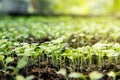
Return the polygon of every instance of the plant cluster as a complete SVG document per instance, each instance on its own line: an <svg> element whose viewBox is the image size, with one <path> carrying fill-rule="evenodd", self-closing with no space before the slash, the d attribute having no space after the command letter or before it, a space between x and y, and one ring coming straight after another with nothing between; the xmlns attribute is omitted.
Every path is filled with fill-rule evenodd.
<svg viewBox="0 0 120 80"><path fill-rule="evenodd" d="M30 80L34 78L33 74L27 77L24 77L19 74L21 70L21 69L25 69L29 66L34 65L38 66L39 63L46 61L50 67L56 67L58 71L55 73L65 75L66 79L71 78L80 78L84 80L88 80L86 78L88 75L91 80L97 80L103 77L103 73L105 73L106 72L108 76L112 76L113 80L115 80L117 75L120 73L116 71L118 70L118 67L116 70L112 70L102 69L107 63L111 65L111 64L120 65L120 27L119 20L114 19L114 21L110 21L109 18L105 21L104 18L93 19L95 18L87 19L86 19L67 17L57 17L59 18L53 17L40 17L36 18L32 17L28 18L24 17L19 17L13 18L14 20L10 17L5 17L4 19L0 21L0 68L4 75L5 76L9 75L12 72L14 79L21 80ZM42 41L43 43L35 40L40 40L44 38L42 37L47 37L51 40L46 41ZM28 38L34 42L29 43L29 42L25 40ZM88 72L91 74L83 74L83 72ZM97 77L93 77L94 75L95 73ZM31 35L34 37L29 37L29 35ZM97 67L94 70L93 67ZM93 70L93 72L91 71L89 70Z"/></svg>

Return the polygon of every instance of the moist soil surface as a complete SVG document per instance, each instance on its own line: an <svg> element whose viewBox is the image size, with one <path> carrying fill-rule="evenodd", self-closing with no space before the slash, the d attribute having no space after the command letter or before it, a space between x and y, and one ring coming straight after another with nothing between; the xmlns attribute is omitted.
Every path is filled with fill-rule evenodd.
<svg viewBox="0 0 120 80"><path fill-rule="evenodd" d="M24 42L31 44L32 43L39 43L39 45L42 43L50 41L55 38L50 38L47 36L39 38L37 38L31 34L29 34L27 38L23 39L18 39L17 41L21 43Z"/></svg>
<svg viewBox="0 0 120 80"><path fill-rule="evenodd" d="M60 69L56 67L51 64L51 62L49 63L45 58L45 61L40 61L35 64L25 66L24 68L20 69L18 73L24 76L25 77L32 75L34 75L34 79L32 80L66 80L66 77L61 74L57 74L57 71ZM83 68L82 72L79 71L80 70L78 70L80 73L84 73L82 74L86 75L87 80L90 80L88 74L93 71L97 71L102 73L105 75L100 79L98 80L114 80L113 77L108 76L107 73L107 72L112 71L116 72L120 71L120 65L119 65L120 63L116 64L114 63L110 63L106 61L103 66L101 66L94 64L90 66L92 67L87 68L89 67L83 67ZM5 72L3 71L4 67L1 61L0 63L0 80L15 80L15 77L16 75L14 71L10 69L7 69L8 73L7 74L3 73ZM31 44L32 43L39 43L39 44L49 41L51 41L51 39L47 37L44 37L40 39L38 39L33 36L28 36L30 37L27 37L24 41ZM7 66L11 66L15 67L17 66L18 58L15 54L14 57L14 61L8 64ZM65 62L63 61L62 65L64 65L66 70L67 70L67 74L71 73L70 72L69 65L68 67L69 62ZM93 43L93 44L97 42L96 41L98 41L98 39L94 38L89 42L93 41ZM120 74L118 74L117 73L116 78L115 80L119 80L120 78ZM76 79L68 78L68 80L83 80L81 79ZM75 48L78 47L75 43L75 45L71 45L71 44L69 45ZM92 62L96 62L96 59L93 58L94 61ZM72 43L70 42L69 42L71 38L70 37L68 43ZM24 42L20 40L20 39L17 41L22 42ZM79 45L82 46L82 44ZM73 37L75 36L70 36ZM94 41L92 40L96 40ZM92 45L91 43L90 45Z"/></svg>

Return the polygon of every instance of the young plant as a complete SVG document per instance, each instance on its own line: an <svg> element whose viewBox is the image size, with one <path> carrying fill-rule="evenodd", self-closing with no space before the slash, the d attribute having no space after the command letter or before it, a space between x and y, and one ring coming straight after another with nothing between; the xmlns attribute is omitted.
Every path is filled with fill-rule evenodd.
<svg viewBox="0 0 120 80"><path fill-rule="evenodd" d="M4 62L3 64L4 66L4 72L6 77L7 72L7 68L9 68L8 64L13 61L14 61L14 58L10 57L7 57Z"/></svg>
<svg viewBox="0 0 120 80"><path fill-rule="evenodd" d="M94 72L89 73L90 80L98 80L102 78L103 76L103 74L96 71L92 71Z"/></svg>
<svg viewBox="0 0 120 80"><path fill-rule="evenodd" d="M17 75L15 79L18 80L33 80L34 78L34 76L30 75L32 76L27 76L25 79L24 76L20 75Z"/></svg>
<svg viewBox="0 0 120 80"><path fill-rule="evenodd" d="M87 80L85 76L81 73L75 72L73 72L68 75L69 78L78 79Z"/></svg>

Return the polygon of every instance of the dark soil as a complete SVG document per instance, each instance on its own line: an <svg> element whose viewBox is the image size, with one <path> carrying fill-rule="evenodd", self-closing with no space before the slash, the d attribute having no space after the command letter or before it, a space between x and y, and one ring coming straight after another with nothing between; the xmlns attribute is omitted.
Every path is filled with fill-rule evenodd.
<svg viewBox="0 0 120 80"><path fill-rule="evenodd" d="M40 45L42 43L51 41L51 40L55 38L50 38L47 36L39 38L37 38L34 36L30 34L29 34L27 38L25 39L18 39L17 41L21 43L21 42L25 42L30 44L33 43L38 43Z"/></svg>
<svg viewBox="0 0 120 80"><path fill-rule="evenodd" d="M20 74L25 75L23 76L27 75L26 76L30 75L34 75L35 76L34 80L40 80L38 79L45 80L65 80L65 77L60 74L57 74L56 71L58 71L54 68L50 67L46 64L49 64L45 61L46 62L41 62L37 65L33 65L29 66L25 69L22 69L20 72ZM23 73L21 73L21 72L22 72Z"/></svg>

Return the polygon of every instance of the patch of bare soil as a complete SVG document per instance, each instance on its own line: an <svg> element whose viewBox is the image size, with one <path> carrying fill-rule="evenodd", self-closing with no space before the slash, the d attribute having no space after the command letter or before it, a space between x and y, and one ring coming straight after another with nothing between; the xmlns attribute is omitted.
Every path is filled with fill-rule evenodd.
<svg viewBox="0 0 120 80"><path fill-rule="evenodd" d="M33 65L29 66L25 69L22 69L20 72L20 74L28 76L29 75L33 75L36 77L32 80L65 80L65 77L63 75L59 74L56 73L57 70L55 69L57 68L49 67L47 62L45 61L46 62L42 62L38 65ZM21 74L21 72L22 72L22 73Z"/></svg>
<svg viewBox="0 0 120 80"><path fill-rule="evenodd" d="M18 42L25 42L30 44L33 43L38 43L39 44L50 41L53 39L51 38L50 38L47 36L39 38L37 38L34 36L30 34L29 34L27 38L22 40L23 39L18 39Z"/></svg>

